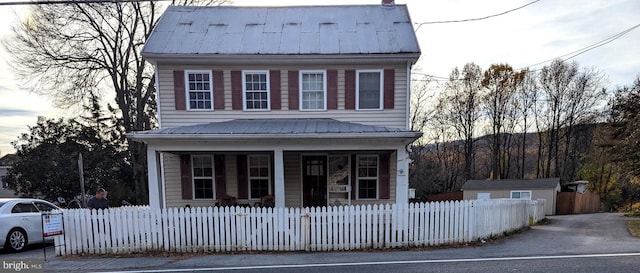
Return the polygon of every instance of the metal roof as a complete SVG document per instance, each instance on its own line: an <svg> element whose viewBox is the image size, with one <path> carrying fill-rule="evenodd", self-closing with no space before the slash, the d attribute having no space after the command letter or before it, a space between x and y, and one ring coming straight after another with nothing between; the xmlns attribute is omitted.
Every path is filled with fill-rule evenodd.
<svg viewBox="0 0 640 273"><path fill-rule="evenodd" d="M536 179L514 180L469 180L463 185L462 190L500 190L523 189L552 189L556 188L559 184L560 180L559 178L546 178L544 179Z"/></svg>
<svg viewBox="0 0 640 273"><path fill-rule="evenodd" d="M228 121L160 129L156 130L142 131L133 133L132 136L155 135L228 135L232 136L251 135L280 135L284 136L301 135L306 135L319 136L329 134L353 134L365 136L368 134L383 134L403 136L409 135L419 137L421 133L401 129L339 121L332 119L237 119Z"/></svg>
<svg viewBox="0 0 640 273"><path fill-rule="evenodd" d="M184 6L170 6L161 17L143 49L143 55L158 55L193 54L214 55L218 54L233 55L250 55L351 54L380 54L421 53L406 5L344 5L342 6L300 6L278 7L238 7L228 6L206 7Z"/></svg>

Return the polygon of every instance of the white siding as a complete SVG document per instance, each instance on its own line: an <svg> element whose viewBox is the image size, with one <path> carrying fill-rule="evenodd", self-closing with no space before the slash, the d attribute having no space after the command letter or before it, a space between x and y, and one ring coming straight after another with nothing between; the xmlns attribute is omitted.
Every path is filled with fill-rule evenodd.
<svg viewBox="0 0 640 273"><path fill-rule="evenodd" d="M164 171L166 188L166 203L167 207L182 207L188 204L193 207L200 206L214 206L215 200L182 200L179 155L164 153ZM302 191L301 168L300 162L301 156L301 152L285 152L284 156L285 174L285 206L290 207L302 207ZM226 187L227 194L232 196L237 197L237 184L236 153L225 153ZM396 152L390 155L390 198L377 200L358 200L352 199L352 204L379 204L394 203L395 199L396 186ZM252 205L259 200L248 200L245 199L237 201L243 205L248 203Z"/></svg>
<svg viewBox="0 0 640 273"><path fill-rule="evenodd" d="M158 68L159 78L159 93L161 121L161 127L165 128L223 121L241 118L246 119L269 118L333 118L340 121L346 121L364 124L401 128L406 128L406 64L391 64L377 66L366 65L349 67L345 66L302 66L293 68L289 66L273 66L269 67L259 66L229 67L220 67L197 65L186 66L182 65L169 66L160 64ZM296 110L288 110L288 70L299 70L302 69L338 69L338 109L318 112L303 112ZM232 110L231 70L256 69L281 70L281 100L282 110L273 110L268 113L260 112L244 112L240 110ZM195 111L175 110L175 98L173 84L173 71L187 69L223 69L225 95L225 109L214 109L214 111ZM394 109L366 111L345 110L344 69L380 69L395 69L395 86Z"/></svg>
<svg viewBox="0 0 640 273"><path fill-rule="evenodd" d="M556 209L556 203L557 193L556 189L509 189L505 190L465 190L463 193L463 200L473 200L477 199L477 193L490 193L490 198L493 199L502 199L500 198L510 199L511 190L531 190L532 194L531 198L532 200L541 199L545 199L546 201L544 210L546 215L555 215Z"/></svg>
<svg viewBox="0 0 640 273"><path fill-rule="evenodd" d="M338 93L337 91L338 97L338 102L337 106L338 110L345 110L345 78L344 74L345 70L341 69L342 70L338 70L337 83Z"/></svg>
<svg viewBox="0 0 640 273"><path fill-rule="evenodd" d="M302 201L301 176L300 169L301 171L300 153L290 152L285 152L284 156L285 172L285 207L302 207Z"/></svg>

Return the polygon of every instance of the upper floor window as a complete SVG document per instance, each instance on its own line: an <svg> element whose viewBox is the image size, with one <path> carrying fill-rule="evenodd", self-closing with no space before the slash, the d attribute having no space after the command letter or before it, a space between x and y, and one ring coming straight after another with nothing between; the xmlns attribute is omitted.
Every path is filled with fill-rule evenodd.
<svg viewBox="0 0 640 273"><path fill-rule="evenodd" d="M271 178L270 171L270 156L265 154L261 155L248 155L249 184L250 199L257 199L270 194L270 182Z"/></svg>
<svg viewBox="0 0 640 273"><path fill-rule="evenodd" d="M210 155L192 155L193 177L193 193L194 199L213 199L215 195L214 194L214 185L213 162L213 157Z"/></svg>
<svg viewBox="0 0 640 273"><path fill-rule="evenodd" d="M358 199L377 199L378 197L378 155L357 155L357 189Z"/></svg>
<svg viewBox="0 0 640 273"><path fill-rule="evenodd" d="M243 71L243 84L244 110L270 110L269 95L269 78L268 71Z"/></svg>
<svg viewBox="0 0 640 273"><path fill-rule="evenodd" d="M300 71L300 100L301 110L326 110L326 71Z"/></svg>
<svg viewBox="0 0 640 273"><path fill-rule="evenodd" d="M213 110L212 87L212 78L211 71L204 71L192 70L190 71L185 71L186 83L186 89L188 100L188 110Z"/></svg>
<svg viewBox="0 0 640 273"><path fill-rule="evenodd" d="M362 110L377 110L382 109L383 93L382 70L358 70L356 79L357 99L357 109Z"/></svg>

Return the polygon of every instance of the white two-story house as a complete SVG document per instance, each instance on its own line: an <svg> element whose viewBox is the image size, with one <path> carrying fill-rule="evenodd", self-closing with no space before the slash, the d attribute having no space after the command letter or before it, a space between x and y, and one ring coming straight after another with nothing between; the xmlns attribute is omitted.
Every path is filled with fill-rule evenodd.
<svg viewBox="0 0 640 273"><path fill-rule="evenodd" d="M422 134L409 130L410 69L421 54L406 5L384 4L377 5L264 7L194 7L170 6L163 15L143 49L142 55L155 66L156 75L159 129L132 133L127 137L148 144L149 195L151 207L212 206L221 198L233 197L239 204L254 204L266 196L274 197L275 207L301 207L349 204L408 203L408 146Z"/></svg>

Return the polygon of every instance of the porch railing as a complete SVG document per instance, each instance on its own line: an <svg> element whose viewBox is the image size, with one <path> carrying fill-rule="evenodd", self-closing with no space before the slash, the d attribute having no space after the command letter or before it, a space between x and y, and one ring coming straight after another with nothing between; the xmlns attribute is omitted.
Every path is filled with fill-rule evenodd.
<svg viewBox="0 0 640 273"><path fill-rule="evenodd" d="M528 226L531 218L536 222L544 217L544 200L529 201L523 200L493 200L481 201L464 201L420 203L399 205L371 205L310 208L254 208L232 207L180 208L153 210L146 206L114 208L106 210L64 210L65 236L55 236L55 250L58 255L87 254L110 254L152 251L183 252L282 251L319 251L394 248L410 246L431 246L469 242Z"/></svg>

